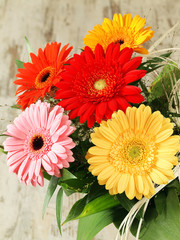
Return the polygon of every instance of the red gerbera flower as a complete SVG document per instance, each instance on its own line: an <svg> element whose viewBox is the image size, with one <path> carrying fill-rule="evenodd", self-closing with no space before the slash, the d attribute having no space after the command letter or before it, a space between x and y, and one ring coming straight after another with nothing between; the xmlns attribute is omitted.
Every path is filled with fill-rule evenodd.
<svg viewBox="0 0 180 240"><path fill-rule="evenodd" d="M32 103L35 103L38 99L42 99L45 97L46 93L50 92L51 88L57 84L61 79L60 73L65 69L63 64L67 61L69 53L72 49L72 47L67 48L69 44L65 45L60 51L61 43L54 42L56 43L47 44L44 51L40 48L37 56L31 52L30 55L32 63L28 62L23 64L24 68L17 69L20 72L16 75L19 79L13 82L17 85L20 85L15 94L23 93L17 98L17 105L24 109Z"/></svg>
<svg viewBox="0 0 180 240"><path fill-rule="evenodd" d="M132 103L140 103L144 100L144 96L140 95L141 89L135 86L127 85L141 78L146 74L146 70L137 70L137 68L140 64L142 60L142 57L136 57L131 59L133 49L125 48L120 52L120 44L111 43L108 48L105 54L101 45L97 44L94 54L90 48L86 46L84 51L79 55L75 54L73 58L70 61L70 66L65 66L65 70L61 75L63 80L56 85L59 89L56 93L56 99L62 99L59 104L67 110L71 110L69 114L71 119L80 116L80 122L82 123L86 121L90 129L94 124L96 120L99 124L103 120L109 119L114 111L121 109L121 110L125 111L128 106L130 106L129 102Z"/></svg>

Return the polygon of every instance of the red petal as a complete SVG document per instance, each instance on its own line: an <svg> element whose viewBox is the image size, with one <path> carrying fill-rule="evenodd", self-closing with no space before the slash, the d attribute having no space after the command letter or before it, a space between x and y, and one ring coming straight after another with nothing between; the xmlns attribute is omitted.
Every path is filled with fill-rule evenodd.
<svg viewBox="0 0 180 240"><path fill-rule="evenodd" d="M132 59L125 64L124 65L122 69L122 70L124 73L134 70L138 68L142 61L142 57L136 57Z"/></svg>
<svg viewBox="0 0 180 240"><path fill-rule="evenodd" d="M126 84L128 84L132 82L136 81L140 79L144 76L145 76L146 72L145 70L135 70L128 72L123 78Z"/></svg>
<svg viewBox="0 0 180 240"><path fill-rule="evenodd" d="M113 97L108 103L108 107L111 111L115 112L113 111L116 111L118 106L117 107L117 103L115 99Z"/></svg>
<svg viewBox="0 0 180 240"><path fill-rule="evenodd" d="M128 85L128 86L123 87L120 91L120 95L124 96L125 95L133 95L137 94L141 92L141 89L135 86Z"/></svg>
<svg viewBox="0 0 180 240"><path fill-rule="evenodd" d="M86 121L94 112L96 108L96 105L94 104L92 104L90 108L89 106L89 110L88 108L86 112L83 112L85 113L81 115L80 118L80 123L82 123Z"/></svg>
<svg viewBox="0 0 180 240"><path fill-rule="evenodd" d="M72 110L71 110L69 114L69 118L72 119L73 119L78 116L80 115L78 114L79 108L76 108Z"/></svg>
<svg viewBox="0 0 180 240"><path fill-rule="evenodd" d="M120 44L118 43L116 44L115 44L112 54L112 58L113 60L117 60L118 56L119 58L120 52Z"/></svg>
<svg viewBox="0 0 180 240"><path fill-rule="evenodd" d="M78 115L80 115L84 113L92 104L93 103L90 102L83 104L79 109Z"/></svg>
<svg viewBox="0 0 180 240"><path fill-rule="evenodd" d="M59 90L58 93L59 91L58 96L59 99L68 98L72 97L74 95L72 91L71 90L63 91Z"/></svg>
<svg viewBox="0 0 180 240"><path fill-rule="evenodd" d="M103 57L104 59L104 51L101 45L97 45L94 52L95 54L95 58L97 61L101 61L102 59ZM100 47L97 47L98 46Z"/></svg>
<svg viewBox="0 0 180 240"><path fill-rule="evenodd" d="M92 115L87 119L87 124L89 128L92 128L95 122L95 117L96 116Z"/></svg>
<svg viewBox="0 0 180 240"><path fill-rule="evenodd" d="M103 120L102 119L107 109L107 102L99 102L101 103L97 104L96 109L96 113L97 119L95 120L99 119Z"/></svg>
<svg viewBox="0 0 180 240"><path fill-rule="evenodd" d="M120 58L119 56L118 63L121 65L123 65L130 60L133 52L133 50L128 48L124 48L120 53Z"/></svg>
<svg viewBox="0 0 180 240"><path fill-rule="evenodd" d="M61 107L66 108L67 106L68 105L74 102L75 101L76 102L77 101L77 97L73 97L71 98L70 98L63 100L58 103L58 105L63 106Z"/></svg>
<svg viewBox="0 0 180 240"><path fill-rule="evenodd" d="M125 97L128 102L135 103L140 103L144 101L145 100L143 96L139 94L135 94L137 95L133 95L125 96Z"/></svg>
<svg viewBox="0 0 180 240"><path fill-rule="evenodd" d="M125 112L127 107L131 106L127 101L125 98L121 97L117 97L116 100L119 106L119 108Z"/></svg>
<svg viewBox="0 0 180 240"><path fill-rule="evenodd" d="M112 43L108 45L106 52L105 61L106 59L106 65L111 65L112 54L114 43Z"/></svg>
<svg viewBox="0 0 180 240"><path fill-rule="evenodd" d="M88 64L90 63L90 64L94 62L94 55L92 51L89 47L86 46L84 52L85 59Z"/></svg>

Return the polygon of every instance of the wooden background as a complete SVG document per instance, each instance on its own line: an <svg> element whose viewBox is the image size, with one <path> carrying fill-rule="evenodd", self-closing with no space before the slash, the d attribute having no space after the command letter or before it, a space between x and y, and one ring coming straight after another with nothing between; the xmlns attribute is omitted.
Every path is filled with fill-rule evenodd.
<svg viewBox="0 0 180 240"><path fill-rule="evenodd" d="M47 42L55 41L62 42L63 45L69 42L74 48L74 52L78 52L83 45L82 39L88 30L92 29L94 25L102 23L104 17L112 18L114 12L124 14L130 12L134 17L137 13L142 17L146 17L147 21L147 26L152 26L152 29L156 31L154 38L146 45L149 46L163 34L171 28L179 19L180 4L179 0L97 0L0 0L0 133L6 130L6 125L12 121L20 112L9 107L15 103L15 99L14 95L16 88L13 84L16 73L16 67L14 61L16 58L28 62L28 58L24 36L28 36L35 54L40 46L43 49ZM27 186L20 184L14 174L10 174L6 165L6 157L1 154L0 157L0 240L55 240L59 239L66 240L76 240L76 235L77 221L67 223L63 228L63 236L60 237L56 223L55 212L55 197L51 201L44 220L42 220L41 216L43 201L48 183L45 184L44 188ZM165 39L159 48L174 47L179 47L179 28ZM115 239L117 231L112 225L105 229L94 238L97 240L111 240ZM71 206L81 196L75 195L70 198L64 200L63 219L66 216ZM174 58L179 59L178 53L175 53ZM0 143L4 140L1 136Z"/></svg>

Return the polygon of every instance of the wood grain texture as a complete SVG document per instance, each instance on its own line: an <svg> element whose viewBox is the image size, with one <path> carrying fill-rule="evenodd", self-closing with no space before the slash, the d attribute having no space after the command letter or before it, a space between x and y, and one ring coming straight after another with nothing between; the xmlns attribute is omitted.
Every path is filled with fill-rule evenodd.
<svg viewBox="0 0 180 240"><path fill-rule="evenodd" d="M6 125L11 122L20 112L9 107L15 103L15 99L14 95L16 88L13 84L17 70L14 62L15 58L24 61L28 61L28 57L24 36L27 36L36 54L39 47L44 48L45 44L52 41L62 42L62 44L70 43L74 48L73 52L79 52L83 44L82 40L85 34L97 24L101 24L105 16L111 19L115 12L123 14L130 12L134 17L137 13L142 17L146 17L147 26L152 26L152 29L156 31L153 39L145 45L150 46L156 40L179 20L179 11L180 7L179 0L127 0L125 1L117 0L33 0L29 1L25 0L0 0L0 130L1 134L6 128ZM55 240L59 239L66 240L76 240L77 221L69 223L63 226L63 236L60 237L56 223L55 212L55 196L50 203L44 220L41 219L42 206L47 186L47 182L43 188L39 187L34 188L30 186L26 187L25 185L19 183L15 175L9 173L6 164L6 157L1 154L0 159L0 240ZM159 47L161 48L170 47L178 47L180 37L177 30L167 37ZM99 240L111 240L115 239L116 231L114 227L110 226L97 235L94 239ZM70 198L64 200L63 219L66 216L71 206L81 196L78 193ZM175 58L179 59L179 55L175 53ZM4 140L1 136L0 143Z"/></svg>

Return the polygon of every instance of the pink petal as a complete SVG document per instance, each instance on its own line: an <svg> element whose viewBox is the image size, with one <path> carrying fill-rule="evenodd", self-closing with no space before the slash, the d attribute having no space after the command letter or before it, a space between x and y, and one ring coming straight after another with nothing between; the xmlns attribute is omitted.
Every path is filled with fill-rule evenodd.
<svg viewBox="0 0 180 240"><path fill-rule="evenodd" d="M42 173L41 171L38 177L38 184L41 186L45 185L44 184L44 178Z"/></svg>
<svg viewBox="0 0 180 240"><path fill-rule="evenodd" d="M20 139L25 139L26 137L26 135L14 125L12 124L11 124L7 126L7 131L10 136L19 138Z"/></svg>
<svg viewBox="0 0 180 240"><path fill-rule="evenodd" d="M57 143L54 143L52 146L52 151L54 151L56 153L65 153L66 151L66 149L64 147Z"/></svg>
<svg viewBox="0 0 180 240"><path fill-rule="evenodd" d="M58 159L56 155L53 151L49 151L48 154L48 156L51 161L51 162L56 164L58 161Z"/></svg>
<svg viewBox="0 0 180 240"><path fill-rule="evenodd" d="M53 135L56 131L60 125L63 113L61 113L57 115L54 122L53 122L51 127L50 130L50 134Z"/></svg>
<svg viewBox="0 0 180 240"><path fill-rule="evenodd" d="M41 168L41 159L38 159L36 163L35 174L37 176L39 176Z"/></svg>
<svg viewBox="0 0 180 240"><path fill-rule="evenodd" d="M57 141L60 136L61 135L66 131L67 127L65 124L64 126L63 126L57 131L56 132L52 137L51 139L53 143Z"/></svg>

